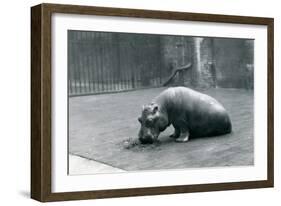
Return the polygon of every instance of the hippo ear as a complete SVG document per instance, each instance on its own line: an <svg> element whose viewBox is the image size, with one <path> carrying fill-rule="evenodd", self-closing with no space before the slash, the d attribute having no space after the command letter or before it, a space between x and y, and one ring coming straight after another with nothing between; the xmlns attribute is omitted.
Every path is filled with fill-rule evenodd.
<svg viewBox="0 0 281 206"><path fill-rule="evenodd" d="M153 109L153 113L156 113L158 110L158 105L155 105Z"/></svg>
<svg viewBox="0 0 281 206"><path fill-rule="evenodd" d="M138 117L138 120L141 124L142 122L142 121L141 117Z"/></svg>

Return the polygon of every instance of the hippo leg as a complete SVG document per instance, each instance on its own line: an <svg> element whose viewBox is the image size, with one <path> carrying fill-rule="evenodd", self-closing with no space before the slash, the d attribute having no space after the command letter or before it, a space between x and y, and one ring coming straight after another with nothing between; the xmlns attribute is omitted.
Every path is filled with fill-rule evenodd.
<svg viewBox="0 0 281 206"><path fill-rule="evenodd" d="M174 133L169 136L170 138L174 138L175 139L179 138L180 134L180 129L179 128L174 126L175 130Z"/></svg>
<svg viewBox="0 0 281 206"><path fill-rule="evenodd" d="M182 131L179 137L174 141L178 142L187 142L189 139L190 134L188 130L187 130L183 132Z"/></svg>

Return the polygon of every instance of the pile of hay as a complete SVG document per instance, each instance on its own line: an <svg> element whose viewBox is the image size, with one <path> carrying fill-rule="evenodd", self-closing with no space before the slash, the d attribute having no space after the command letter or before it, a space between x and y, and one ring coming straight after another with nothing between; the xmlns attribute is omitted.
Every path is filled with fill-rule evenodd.
<svg viewBox="0 0 281 206"><path fill-rule="evenodd" d="M151 149L154 150L157 149L155 148L160 149L159 147L161 143L159 142L161 141L157 141L152 144L143 144L137 139L131 138L131 137L127 139L125 139L122 143L122 145L124 149L133 149L135 151L140 151L147 150Z"/></svg>
<svg viewBox="0 0 281 206"><path fill-rule="evenodd" d="M138 140L139 139L134 139L130 137L130 138L127 139L123 141L123 147L126 149L130 149L141 144Z"/></svg>

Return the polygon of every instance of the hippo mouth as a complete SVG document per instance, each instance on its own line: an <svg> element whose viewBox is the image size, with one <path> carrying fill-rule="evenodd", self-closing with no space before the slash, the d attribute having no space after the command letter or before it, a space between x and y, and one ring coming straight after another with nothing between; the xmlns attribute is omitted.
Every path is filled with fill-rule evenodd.
<svg viewBox="0 0 281 206"><path fill-rule="evenodd" d="M152 144L154 141L154 139L152 138L139 138L140 143L143 144Z"/></svg>
<svg viewBox="0 0 281 206"><path fill-rule="evenodd" d="M152 144L157 141L158 137L159 136L152 137L154 136L148 136L144 137L140 137L139 140L141 144Z"/></svg>

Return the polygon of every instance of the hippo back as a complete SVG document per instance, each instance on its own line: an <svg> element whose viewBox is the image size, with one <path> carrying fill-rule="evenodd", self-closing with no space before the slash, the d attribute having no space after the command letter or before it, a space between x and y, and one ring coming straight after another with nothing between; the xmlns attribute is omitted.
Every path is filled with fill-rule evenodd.
<svg viewBox="0 0 281 206"><path fill-rule="evenodd" d="M160 105L160 109L168 115L169 124L172 124L181 128L187 126L191 136L201 136L218 135L227 133L231 132L231 124L230 119L224 107L218 101L213 98L209 96L185 87L175 87L164 90L159 96L155 97L155 102Z"/></svg>

